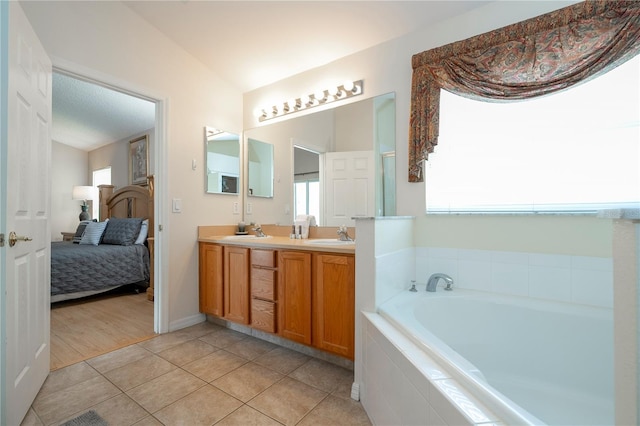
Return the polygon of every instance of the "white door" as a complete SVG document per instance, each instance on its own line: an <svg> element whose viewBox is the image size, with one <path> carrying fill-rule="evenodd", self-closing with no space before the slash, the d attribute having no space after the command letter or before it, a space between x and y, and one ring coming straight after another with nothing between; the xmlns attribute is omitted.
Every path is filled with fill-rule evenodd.
<svg viewBox="0 0 640 426"><path fill-rule="evenodd" d="M5 381L5 418L3 424L19 425L49 372L50 354L50 232L49 225L50 187L50 139L52 96L52 67L51 62L31 27L18 2L9 2L9 28L7 112L7 172L6 229L1 230L5 235L3 271L6 289L6 343L3 351L6 358ZM12 247L8 237L13 232L20 238Z"/></svg>
<svg viewBox="0 0 640 426"><path fill-rule="evenodd" d="M343 225L352 226L356 225L352 217L373 217L375 213L375 187L374 176L375 168L373 151L353 151L351 152L330 152L325 154L325 202L326 214L325 226L339 226Z"/></svg>

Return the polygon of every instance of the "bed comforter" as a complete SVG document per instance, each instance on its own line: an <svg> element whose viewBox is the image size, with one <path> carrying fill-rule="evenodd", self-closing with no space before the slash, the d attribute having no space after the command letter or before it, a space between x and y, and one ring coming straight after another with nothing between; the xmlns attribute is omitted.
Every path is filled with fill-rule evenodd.
<svg viewBox="0 0 640 426"><path fill-rule="evenodd" d="M53 302L75 298L106 291L122 285L138 283L148 284L149 278L149 256L148 249L143 245L115 245L101 244L96 246L75 244L71 242L52 242L51 257L51 301Z"/></svg>

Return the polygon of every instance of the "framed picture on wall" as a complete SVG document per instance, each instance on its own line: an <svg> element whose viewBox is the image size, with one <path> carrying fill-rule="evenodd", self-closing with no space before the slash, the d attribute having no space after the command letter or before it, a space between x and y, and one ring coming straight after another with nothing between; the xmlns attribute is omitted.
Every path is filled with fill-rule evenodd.
<svg viewBox="0 0 640 426"><path fill-rule="evenodd" d="M148 167L148 139L147 135L145 135L130 141L129 150L129 183L133 185L147 185Z"/></svg>

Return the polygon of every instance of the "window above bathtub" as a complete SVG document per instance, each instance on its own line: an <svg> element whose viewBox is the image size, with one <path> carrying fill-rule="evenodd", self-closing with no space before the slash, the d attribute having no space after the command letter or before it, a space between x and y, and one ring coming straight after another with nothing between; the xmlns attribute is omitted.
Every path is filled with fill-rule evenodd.
<svg viewBox="0 0 640 426"><path fill-rule="evenodd" d="M563 92L521 102L493 103L474 101L441 90L439 143L425 164L425 180L427 213L450 213L495 212L514 213L590 213L607 209L640 208L640 55L606 74Z"/></svg>

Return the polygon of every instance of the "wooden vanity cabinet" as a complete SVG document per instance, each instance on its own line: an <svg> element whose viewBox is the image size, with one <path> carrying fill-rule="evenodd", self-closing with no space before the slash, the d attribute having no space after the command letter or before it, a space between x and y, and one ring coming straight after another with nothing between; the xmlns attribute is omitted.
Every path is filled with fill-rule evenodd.
<svg viewBox="0 0 640 426"><path fill-rule="evenodd" d="M354 360L355 302L355 256L323 253L314 253L312 260L313 292L313 308L312 312L313 322L313 346Z"/></svg>
<svg viewBox="0 0 640 426"><path fill-rule="evenodd" d="M251 263L251 278L250 282L251 290L251 326L257 329L272 333L277 332L276 321L276 308L277 256L275 250L251 249L250 253Z"/></svg>
<svg viewBox="0 0 640 426"><path fill-rule="evenodd" d="M223 246L214 244L201 242L199 245L199 308L200 312L217 316L223 316L223 288L224 284L223 273Z"/></svg>
<svg viewBox="0 0 640 426"><path fill-rule="evenodd" d="M238 323L249 324L250 319L249 312L249 249L244 247L228 246L224 246L223 255L224 253L224 318Z"/></svg>
<svg viewBox="0 0 640 426"><path fill-rule="evenodd" d="M308 345L312 344L311 291L311 254L306 252L288 251L278 251L278 334L285 338Z"/></svg>
<svg viewBox="0 0 640 426"><path fill-rule="evenodd" d="M200 311L267 332L276 334L284 338L354 360L355 298L355 256L348 254L262 248L252 248L201 242L199 246L199 277Z"/></svg>

